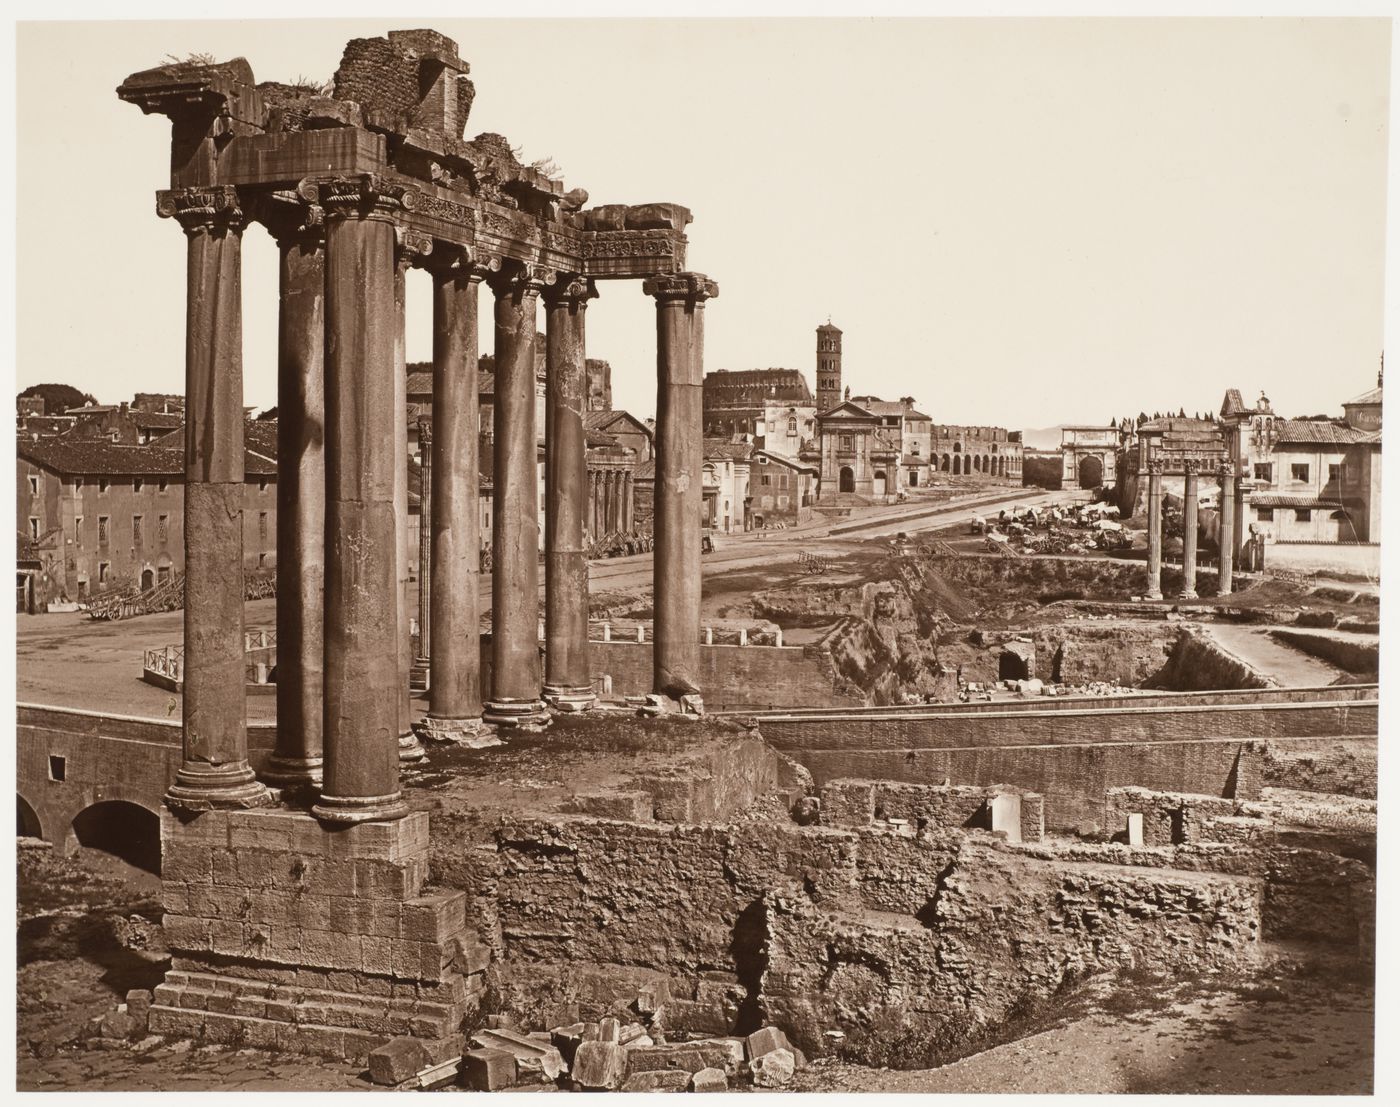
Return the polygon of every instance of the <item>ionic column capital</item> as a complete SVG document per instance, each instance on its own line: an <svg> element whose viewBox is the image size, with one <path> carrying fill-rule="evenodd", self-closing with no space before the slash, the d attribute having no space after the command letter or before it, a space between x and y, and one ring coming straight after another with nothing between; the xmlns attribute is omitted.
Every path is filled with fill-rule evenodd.
<svg viewBox="0 0 1400 1107"><path fill-rule="evenodd" d="M389 182L377 174L365 173L352 176L308 177L299 182L296 191L303 200L318 204L325 209L329 219L358 218L391 221L404 212L416 210L419 194L413 187Z"/></svg>
<svg viewBox="0 0 1400 1107"><path fill-rule="evenodd" d="M559 275L556 271L545 266L510 259L503 263L499 271L487 274L487 280L498 297L531 295L536 297L547 287L556 283Z"/></svg>
<svg viewBox="0 0 1400 1107"><path fill-rule="evenodd" d="M501 256L478 252L474 247L463 244L435 241L430 255L419 259L421 267L438 276L457 280L480 281L499 271L502 267Z"/></svg>
<svg viewBox="0 0 1400 1107"><path fill-rule="evenodd" d="M395 221L395 264L402 274L432 254L434 247L434 240L429 236L413 230Z"/></svg>
<svg viewBox="0 0 1400 1107"><path fill-rule="evenodd" d="M240 205L236 188L232 185L205 186L158 191L156 204L157 214L163 218L175 218L187 235L201 232L221 235L229 233L240 234L247 217Z"/></svg>
<svg viewBox="0 0 1400 1107"><path fill-rule="evenodd" d="M541 295L547 307L565 307L581 311L587 307L587 301L598 297L596 282L591 279L575 275L563 274L556 283L546 288Z"/></svg>
<svg viewBox="0 0 1400 1107"><path fill-rule="evenodd" d="M703 274L687 272L649 277L643 281L643 293L654 297L660 302L679 300L700 304L719 295L718 284Z"/></svg>
<svg viewBox="0 0 1400 1107"><path fill-rule="evenodd" d="M319 203L309 202L294 191L278 191L266 196L253 198L248 206L249 216L263 225L281 248L296 246L315 248L324 245L326 213Z"/></svg>

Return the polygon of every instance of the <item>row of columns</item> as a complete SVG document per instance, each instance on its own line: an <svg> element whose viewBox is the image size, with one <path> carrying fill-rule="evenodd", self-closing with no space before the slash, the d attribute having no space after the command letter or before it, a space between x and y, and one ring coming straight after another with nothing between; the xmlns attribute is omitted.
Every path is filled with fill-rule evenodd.
<svg viewBox="0 0 1400 1107"><path fill-rule="evenodd" d="M632 484L630 471L619 470L593 470L588 473L589 531L595 537L630 529L629 521L632 516Z"/></svg>
<svg viewBox="0 0 1400 1107"><path fill-rule="evenodd" d="M1229 595L1233 590L1233 556L1241 517L1240 502L1242 483L1237 466L1227 460L1219 465L1220 505L1218 595ZM1163 596L1161 585L1163 537L1163 460L1152 456L1147 461L1148 483L1148 560L1145 599L1161 600ZM1197 573L1200 460L1188 457L1183 462L1185 476L1183 494L1183 582L1180 599L1197 599Z"/></svg>
<svg viewBox="0 0 1400 1107"><path fill-rule="evenodd" d="M257 214L278 239L280 259L279 375L278 732L264 780L315 792L314 813L327 822L350 823L404 815L398 764L424 755L410 725L406 417L403 314L405 270L422 264L433 277L434 424L424 455L424 502L431 507L430 605L418 615L431 660L428 729L466 737L486 723L514 725L547 721L546 704L579 711L593 702L587 649L588 571L583 539L589 497L583 420L586 392L584 317L592 282L517 262L483 261L404 232L398 219L410 203L402 189L363 179L302 183L298 205L270 201ZM248 764L244 698L242 551L243 439L240 240L245 217L232 185L161 193L157 211L178 218L188 237L185 681L183 765L166 799L184 810L266 804L271 797ZM646 279L643 290L658 302L658 448L656 496L654 688L675 698L698 692L701 414L703 306L719 289L702 275L686 273ZM495 355L492 679L489 698L481 703L478 609L478 289L485 280L494 294ZM542 295L547 317L546 672L539 672L534 348L536 310Z"/></svg>

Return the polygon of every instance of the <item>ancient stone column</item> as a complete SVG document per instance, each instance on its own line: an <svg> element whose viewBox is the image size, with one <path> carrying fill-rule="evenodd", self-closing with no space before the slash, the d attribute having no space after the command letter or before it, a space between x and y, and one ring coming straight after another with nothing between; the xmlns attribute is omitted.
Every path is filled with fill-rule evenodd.
<svg viewBox="0 0 1400 1107"><path fill-rule="evenodd" d="M1221 462L1219 471L1220 487L1220 513L1218 538L1219 550L1218 575L1219 579L1218 594L1222 596L1230 594L1233 590L1233 551L1234 519L1236 511L1234 469L1233 463L1227 460Z"/></svg>
<svg viewBox="0 0 1400 1107"><path fill-rule="evenodd" d="M492 589L492 689L483 711L484 720L499 726L546 725L551 718L540 697L541 688L538 631L538 569L539 547L537 451L534 348L539 293L554 275L537 267L513 263L491 282L495 297L494 467Z"/></svg>
<svg viewBox="0 0 1400 1107"><path fill-rule="evenodd" d="M1185 474L1183 518L1183 583L1180 599L1196 599L1198 594L1196 590L1198 509L1198 483L1199 459L1187 457L1184 461Z"/></svg>
<svg viewBox="0 0 1400 1107"><path fill-rule="evenodd" d="M406 300L406 274L418 258L431 252L431 240L399 228L396 232L397 251L394 272L394 307L396 320L393 379L395 473L394 498L397 545L396 575L399 594L398 606L397 657L400 681L397 691L399 757L405 763L421 761L426 753L412 729L411 677L412 673L411 590L409 526L405 314Z"/></svg>
<svg viewBox="0 0 1400 1107"><path fill-rule="evenodd" d="M322 794L312 813L329 822L350 823L402 817L408 810L399 788L399 638L398 530L395 511L397 456L394 439L404 432L395 405L397 311L395 305L395 214L413 202L414 194L367 176L321 184L317 190L327 213L326 270L326 438L327 496L326 525L324 772Z"/></svg>
<svg viewBox="0 0 1400 1107"><path fill-rule="evenodd" d="M1162 483L1163 462L1160 458L1152 457L1147 462L1149 477L1148 500L1148 553L1145 598L1149 600L1162 600L1161 582L1162 566L1163 524Z"/></svg>
<svg viewBox="0 0 1400 1107"><path fill-rule="evenodd" d="M269 225L276 231L280 257L279 280L277 544L277 714L276 747L260 775L265 781L287 788L317 787L321 784L324 646L323 631L324 608L326 475L324 451L325 403L324 346L324 229L321 208L297 206Z"/></svg>
<svg viewBox="0 0 1400 1107"><path fill-rule="evenodd" d="M658 378L653 574L654 610L653 690L674 699L699 695L703 430L702 407L703 377L703 313L705 300L718 295L718 285L699 273L682 273L646 279L642 288L657 300Z"/></svg>
<svg viewBox="0 0 1400 1107"><path fill-rule="evenodd" d="M432 439L431 422L420 416L417 424L420 453L420 506L418 532L419 571L418 576L418 643L410 674L410 686L412 690L425 691L429 688L430 666L431 589L431 511L433 491L432 484Z"/></svg>
<svg viewBox="0 0 1400 1107"><path fill-rule="evenodd" d="M461 252L437 257L433 265L433 433L432 442L433 496L431 519L430 709L417 726L420 736L476 744L483 730L480 679L480 631L478 607L480 564L479 478L478 289L485 271Z"/></svg>
<svg viewBox="0 0 1400 1107"><path fill-rule="evenodd" d="M589 503L584 416L587 394L585 351L585 313L588 299L596 295L591 282L578 278L545 290L547 335L546 458L546 581L544 698L552 707L564 711L583 711L594 705L588 643L589 573L584 541L584 525Z"/></svg>
<svg viewBox="0 0 1400 1107"><path fill-rule="evenodd" d="M1240 566L1244 565L1243 554L1245 525L1245 515L1243 495L1244 489L1244 482L1240 467L1236 462L1236 470L1233 482L1233 494L1235 513L1233 531L1233 564Z"/></svg>
<svg viewBox="0 0 1400 1107"><path fill-rule="evenodd" d="M267 788L256 780L248 761L245 710L245 658L242 519L245 469L241 337L241 232L245 219L234 187L220 186L159 192L156 207L162 217L176 217L187 236L185 567L183 733L183 763L165 797L170 807L192 811L264 805L272 801Z"/></svg>

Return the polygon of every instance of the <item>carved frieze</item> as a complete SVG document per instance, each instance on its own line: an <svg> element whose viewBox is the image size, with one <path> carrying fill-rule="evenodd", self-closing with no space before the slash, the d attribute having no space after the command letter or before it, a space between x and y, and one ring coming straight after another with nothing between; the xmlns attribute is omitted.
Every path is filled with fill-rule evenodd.
<svg viewBox="0 0 1400 1107"><path fill-rule="evenodd" d="M675 233L666 231L624 231L585 232L582 237L581 256L586 260L612 258L667 257L674 256L677 246Z"/></svg>

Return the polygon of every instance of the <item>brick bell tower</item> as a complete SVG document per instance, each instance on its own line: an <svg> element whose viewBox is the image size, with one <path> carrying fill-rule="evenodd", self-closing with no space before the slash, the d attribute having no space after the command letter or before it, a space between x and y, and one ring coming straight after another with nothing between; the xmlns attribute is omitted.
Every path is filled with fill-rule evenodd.
<svg viewBox="0 0 1400 1107"><path fill-rule="evenodd" d="M817 346L816 363L816 403L819 414L838 405L842 399L842 332L828 320L827 324L816 327Z"/></svg>

